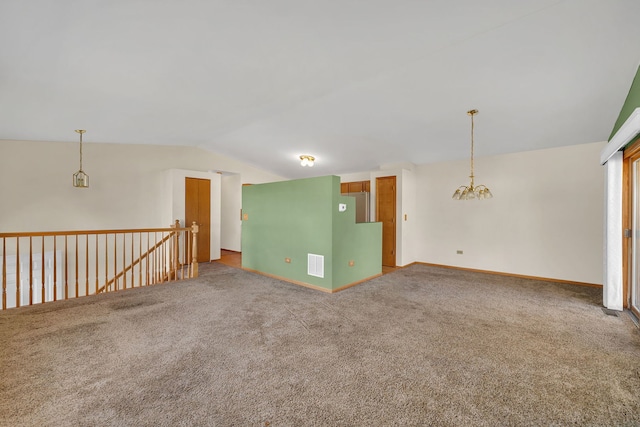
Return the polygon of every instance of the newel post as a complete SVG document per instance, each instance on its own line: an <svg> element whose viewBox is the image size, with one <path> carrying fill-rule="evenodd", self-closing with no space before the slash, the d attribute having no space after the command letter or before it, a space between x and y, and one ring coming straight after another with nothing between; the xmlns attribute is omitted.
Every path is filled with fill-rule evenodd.
<svg viewBox="0 0 640 427"><path fill-rule="evenodd" d="M192 245L192 277L198 277L198 272L197 249L197 234L199 230L199 227L194 220L192 224L192 240L193 238Z"/></svg>
<svg viewBox="0 0 640 427"><path fill-rule="evenodd" d="M172 272L174 280L178 280L178 274L177 274L179 267L179 231L180 225L179 220L175 220L174 224L171 225L171 228L174 228L175 230L173 234L173 245L172 268Z"/></svg>

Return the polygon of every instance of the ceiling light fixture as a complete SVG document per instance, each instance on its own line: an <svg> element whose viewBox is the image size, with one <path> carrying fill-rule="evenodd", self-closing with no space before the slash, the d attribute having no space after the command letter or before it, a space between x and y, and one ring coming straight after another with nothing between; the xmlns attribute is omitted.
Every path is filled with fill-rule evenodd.
<svg viewBox="0 0 640 427"><path fill-rule="evenodd" d="M85 188L89 188L89 177L82 169L82 136L87 130L76 130L74 131L80 134L80 167L79 171L73 174L73 183L74 187Z"/></svg>
<svg viewBox="0 0 640 427"><path fill-rule="evenodd" d="M453 194L452 198L456 200L487 199L492 198L493 196L489 189L484 185L475 186L474 183L474 115L478 113L478 110L473 109L468 111L467 114L471 116L471 161L470 186L460 186Z"/></svg>
<svg viewBox="0 0 640 427"><path fill-rule="evenodd" d="M300 155L301 164L303 167L306 166L313 167L315 160L315 159L313 156L309 155Z"/></svg>

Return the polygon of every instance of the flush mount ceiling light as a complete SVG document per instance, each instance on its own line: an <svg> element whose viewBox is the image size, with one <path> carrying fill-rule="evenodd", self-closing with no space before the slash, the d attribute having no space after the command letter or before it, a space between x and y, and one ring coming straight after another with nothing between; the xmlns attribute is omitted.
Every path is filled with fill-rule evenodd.
<svg viewBox="0 0 640 427"><path fill-rule="evenodd" d="M82 169L82 137L86 130L76 130L74 131L80 134L80 166L79 171L73 174L73 183L74 187L85 188L89 188L89 177Z"/></svg>
<svg viewBox="0 0 640 427"><path fill-rule="evenodd" d="M300 155L301 164L303 167L306 166L313 167L315 160L315 159L313 156L309 155Z"/></svg>
<svg viewBox="0 0 640 427"><path fill-rule="evenodd" d="M474 109L467 112L467 114L471 116L471 161L470 186L460 186L453 194L452 198L456 200L487 199L492 198L493 196L489 189L484 185L475 186L474 183L474 116L479 111Z"/></svg>

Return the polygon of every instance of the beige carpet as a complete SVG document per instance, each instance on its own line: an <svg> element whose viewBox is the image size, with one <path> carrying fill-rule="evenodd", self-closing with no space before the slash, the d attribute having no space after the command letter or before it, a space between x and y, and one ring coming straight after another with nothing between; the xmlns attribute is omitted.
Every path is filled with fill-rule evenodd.
<svg viewBox="0 0 640 427"><path fill-rule="evenodd" d="M201 277L190 281L0 312L0 426L353 426L640 425L640 334L626 313L611 317L602 311L600 289L525 280L416 265L384 276L336 294L325 294L215 263L200 266Z"/></svg>

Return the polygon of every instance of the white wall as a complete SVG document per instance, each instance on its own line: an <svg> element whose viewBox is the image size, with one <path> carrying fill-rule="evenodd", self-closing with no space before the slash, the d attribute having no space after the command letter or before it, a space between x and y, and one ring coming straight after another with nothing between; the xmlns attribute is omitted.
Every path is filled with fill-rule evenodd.
<svg viewBox="0 0 640 427"><path fill-rule="evenodd" d="M422 165L416 168L416 195L418 218L415 236L416 259L423 262L598 284L602 284L604 170L599 163L600 152L606 143L602 142L497 156L477 158L475 164L476 184L486 184L495 196L490 200L457 201L450 198L457 186L468 185L469 162L465 161ZM456 250L463 250L463 255L457 255Z"/></svg>
<svg viewBox="0 0 640 427"><path fill-rule="evenodd" d="M221 248L241 252L241 227L242 223L240 213L242 206L242 190L241 177L238 173L237 175L222 176L221 218Z"/></svg>
<svg viewBox="0 0 640 427"><path fill-rule="evenodd" d="M341 182L353 182L370 180L370 172L366 171L368 172L363 172L344 174L339 175L341 180Z"/></svg>
<svg viewBox="0 0 640 427"><path fill-rule="evenodd" d="M468 184L468 161L421 165L412 169L383 170L342 176L372 180L372 206L375 206L375 176L398 176L398 266L416 261L591 283L602 283L604 171L598 161L604 142L475 159L477 184L487 184L496 197L486 201L453 201L451 195L457 186ZM0 141L0 232L159 227L170 226L172 193L165 175L169 169L181 169L191 171L225 171L239 174L241 182L261 183L282 180L282 178L242 163L197 148L187 147L88 143L84 145L84 168L90 177L90 189L77 189L71 185L71 176L78 168L78 143ZM457 249L464 250L464 255L456 255Z"/></svg>
<svg viewBox="0 0 640 427"><path fill-rule="evenodd" d="M416 209L416 177L414 172L409 170L404 169L402 172L402 197L400 206L401 214L398 219L402 235L402 265L407 265L416 261L416 246L417 240L415 236L418 217Z"/></svg>
<svg viewBox="0 0 640 427"><path fill-rule="evenodd" d="M162 227L168 227L175 218L171 206L173 195L166 176L168 170L177 169L206 173L213 171L227 171L239 174L242 180L257 183L277 181L283 178L229 158L194 147L83 143L83 168L90 177L90 187L85 189L73 188L71 175L78 170L78 143L15 141L2 140L0 146L0 232Z"/></svg>
<svg viewBox="0 0 640 427"><path fill-rule="evenodd" d="M416 166L407 162L406 164L397 164L385 166L380 170L367 172L353 173L340 175L341 182L349 182L366 180L370 180L370 203L371 221L376 221L376 177L396 176L396 266L406 266L416 261L414 251L415 241L411 238L417 217L415 213L415 175L412 170ZM407 221L404 219L406 214Z"/></svg>
<svg viewBox="0 0 640 427"><path fill-rule="evenodd" d="M220 259L221 225L221 175L217 173L195 171L180 169L172 169L167 172L168 182L167 193L171 195L165 210L167 214L164 223L171 223L178 219L182 227L188 227L193 224L186 224L184 216L186 208L186 177L191 178L206 179L210 181L210 260Z"/></svg>
<svg viewBox="0 0 640 427"><path fill-rule="evenodd" d="M622 310L625 304L624 297L624 277L627 273L623 267L623 243L624 239L621 230L623 230L623 187L624 156L622 151L617 151L610 156L604 167L606 171L605 188L605 213L604 226L605 234L603 250L604 254L603 265L604 274L603 293L603 305L609 309Z"/></svg>
<svg viewBox="0 0 640 427"><path fill-rule="evenodd" d="M412 199L415 199L414 184L414 173L405 169L391 169L387 170L372 171L370 174L371 202L372 221L375 217L376 209L376 178L381 177L392 176L396 176L396 266L406 266L416 261L413 255L413 241L408 235L408 231L411 227L409 221L404 221L404 214L413 219L415 214L412 211L413 204Z"/></svg>

